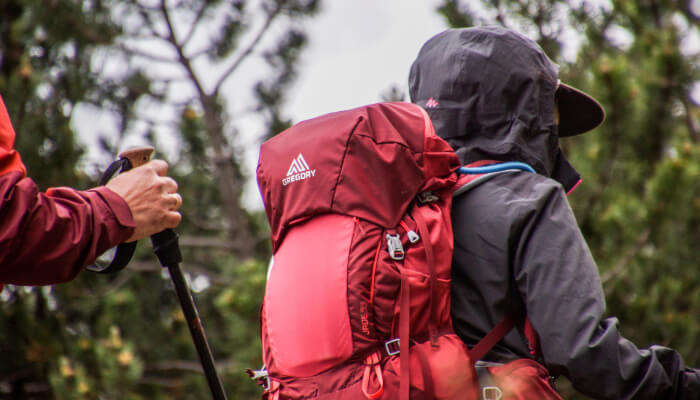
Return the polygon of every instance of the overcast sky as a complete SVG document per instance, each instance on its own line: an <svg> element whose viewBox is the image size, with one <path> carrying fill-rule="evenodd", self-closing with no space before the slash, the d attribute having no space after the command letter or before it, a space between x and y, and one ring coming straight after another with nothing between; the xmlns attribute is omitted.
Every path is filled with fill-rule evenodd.
<svg viewBox="0 0 700 400"><path fill-rule="evenodd" d="M423 43L447 27L444 21L436 12L436 1L370 0L325 1L321 13L306 24L310 42L302 57L301 74L288 95L289 100L284 110L297 122L327 113L381 101L381 95L393 85L398 85L407 96L407 83L409 68ZM249 184L244 203L253 207L260 202L256 187ZM257 159L257 148L246 157L254 163Z"/></svg>
<svg viewBox="0 0 700 400"><path fill-rule="evenodd" d="M286 109L295 118L305 119L329 112L336 111L378 101L381 94L393 84L399 84L405 92L409 68L421 45L433 35L446 29L446 24L435 11L436 1L368 0L326 1L322 13L307 24L311 43L303 57L302 73L289 96L290 100Z"/></svg>
<svg viewBox="0 0 700 400"><path fill-rule="evenodd" d="M393 85L397 85L407 96L407 84L409 68L423 43L431 37L447 28L446 22L435 11L437 0L406 1L402 0L366 0L338 1L326 0L319 14L305 23L309 43L302 55L299 67L300 75L287 95L288 101L284 108L285 115L292 118L295 123L327 113L356 107L381 101L381 95ZM255 180L251 179L245 187L244 203L248 208L261 209L262 204ZM245 167L253 179L259 151L258 141L252 138L246 147ZM249 125L252 132L255 138L256 134L255 126Z"/></svg>
<svg viewBox="0 0 700 400"><path fill-rule="evenodd" d="M294 123L330 112L342 110L380 101L382 95L394 84L407 96L408 70L422 44L431 37L447 28L446 24L435 10L438 0L407 1L403 0L324 0L322 10L316 17L308 19L304 24L309 37L309 44L302 54L299 67L300 75L289 91L284 109L285 116L292 118ZM89 151L84 164L89 171L91 165L107 165L104 156L89 150L96 148L96 132L116 134L116 126L108 115L96 109L77 112L74 125ZM243 117L240 131L242 140L237 145L245 150L244 167L253 178L258 154L259 138L264 130L254 116L249 122ZM231 83L226 93L227 101L245 106L246 98L239 81ZM255 183L253 179L247 186L244 201L248 207L261 208L260 198ZM690 50L697 50L700 45L696 34L686 45ZM120 150L143 143L128 141L120 144ZM260 66L250 63L242 69L249 68L252 76ZM700 9L700 0L693 0L693 9ZM695 91L700 99L700 85L696 85ZM616 36L622 40L626 37L622 33ZM139 140L138 135L130 137Z"/></svg>
<svg viewBox="0 0 700 400"><path fill-rule="evenodd" d="M299 68L300 74L287 95L288 100L284 108L285 116L292 118L294 123L330 112L351 108L380 101L381 95L395 84L407 95L407 82L409 68L422 44L434 35L446 29L444 21L435 11L437 0L404 1L400 0L364 0L342 1L327 0L322 2L322 10L318 15L303 22L310 41L301 56ZM97 150L97 133L117 137L117 128L111 114L82 105L75 113L73 124L88 151L82 166L89 171L106 166L108 162ZM258 155L259 137L263 129L253 116L249 121L243 120L240 132L243 139L238 145L245 149L245 161L243 167L253 177ZM244 201L247 206L255 208L262 207L254 180L247 185ZM245 94L241 92L240 81L232 82L227 92L227 101L245 105ZM119 146L119 150L143 144L143 139L137 134L128 136ZM242 73L249 69L252 77L259 67L250 63L244 66ZM169 149L161 148L167 154ZM254 83L255 79L245 80Z"/></svg>
<svg viewBox="0 0 700 400"><path fill-rule="evenodd" d="M422 44L431 37L447 28L445 22L435 11L437 1L431 0L412 1L396 0L354 0L350 1L324 1L322 12L306 24L310 42L302 57L301 74L289 93L285 113L297 122L327 113L360 106L380 101L383 93L393 85L398 85L406 95L409 68ZM247 187L245 202L248 206L261 206L256 186L252 184ZM246 156L248 166L254 169L258 154L256 145Z"/></svg>

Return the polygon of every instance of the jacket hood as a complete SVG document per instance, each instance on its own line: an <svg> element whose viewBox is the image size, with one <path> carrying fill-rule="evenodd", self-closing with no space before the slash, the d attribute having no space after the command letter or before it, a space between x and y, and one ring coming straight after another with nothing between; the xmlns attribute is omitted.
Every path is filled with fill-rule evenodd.
<svg viewBox="0 0 700 400"><path fill-rule="evenodd" d="M411 100L426 109L439 136L447 140L465 164L480 160L521 161L529 164L539 173L559 181L568 193L581 179L565 158L558 145L558 135L555 120L555 95L558 85L558 66L550 60L536 42L516 32L500 27L478 27L476 28L451 29L436 35L423 45L410 70L409 89Z"/></svg>

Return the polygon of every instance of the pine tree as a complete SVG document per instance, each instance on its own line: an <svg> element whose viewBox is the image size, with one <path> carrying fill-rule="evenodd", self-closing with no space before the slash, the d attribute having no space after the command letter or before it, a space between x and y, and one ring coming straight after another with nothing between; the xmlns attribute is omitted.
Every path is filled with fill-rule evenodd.
<svg viewBox="0 0 700 400"><path fill-rule="evenodd" d="M96 47L109 42L120 30L108 21L109 10L97 2L88 7L78 2L10 1L0 2L0 90L18 133L16 145L30 174L42 188L63 185L87 188L91 178L83 173L75 162L84 153L70 125L71 117L77 103L89 100L96 92L97 81L90 74L91 58ZM4 333L0 344L0 397L13 399L50 398L56 395L56 387L51 381L56 374L66 349L78 347L77 342L69 343L75 335L67 331L67 322L71 317L70 309L63 311L53 288L23 288L7 286L0 295L0 330ZM64 367L64 372L82 388L84 381Z"/></svg>
<svg viewBox="0 0 700 400"><path fill-rule="evenodd" d="M307 41L299 20L314 15L320 5L317 0L213 1L60 1L16 0L0 4L0 88L18 132L18 147L32 177L44 188L61 184L87 189L97 178L85 172L85 164L76 163L84 152L73 128L75 112L80 104L112 115L118 122L119 137L101 137L105 166L128 139L141 135L159 150L157 155L168 159L184 200L182 224L177 228L185 260L181 268L186 271L229 398L258 398L261 390L244 375L244 368L261 366L257 319L269 252L264 214L247 211L241 204L242 185L248 178L243 157L240 121L260 114L265 126L250 140L257 141L285 129L291 122L281 111L287 89L297 75L297 62ZM0 296L0 330L8 333L0 344L0 397L76 399L200 399L210 396L194 347L167 273L157 263L147 242L140 244L130 267L116 275L106 276L83 272L74 282L47 288L6 287ZM258 72L253 82L244 68Z"/></svg>

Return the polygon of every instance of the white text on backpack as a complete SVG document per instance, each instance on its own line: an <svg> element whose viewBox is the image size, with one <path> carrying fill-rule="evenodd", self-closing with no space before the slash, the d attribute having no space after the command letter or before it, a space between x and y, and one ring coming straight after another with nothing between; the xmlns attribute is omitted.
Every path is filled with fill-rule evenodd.
<svg viewBox="0 0 700 400"><path fill-rule="evenodd" d="M316 169L311 170L304 158L301 152L292 162L289 169L286 177L282 181L283 185L285 186L293 182L307 179L315 176Z"/></svg>

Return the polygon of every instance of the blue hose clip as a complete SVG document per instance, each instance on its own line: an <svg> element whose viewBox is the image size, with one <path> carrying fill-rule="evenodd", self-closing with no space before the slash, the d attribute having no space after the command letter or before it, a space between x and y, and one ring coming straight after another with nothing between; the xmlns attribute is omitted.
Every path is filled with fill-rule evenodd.
<svg viewBox="0 0 700 400"><path fill-rule="evenodd" d="M530 172L535 173L535 170L529 165L525 163L521 162L504 162L502 163L494 164L477 167L460 167L457 171L461 174L484 174L503 171L516 169Z"/></svg>

